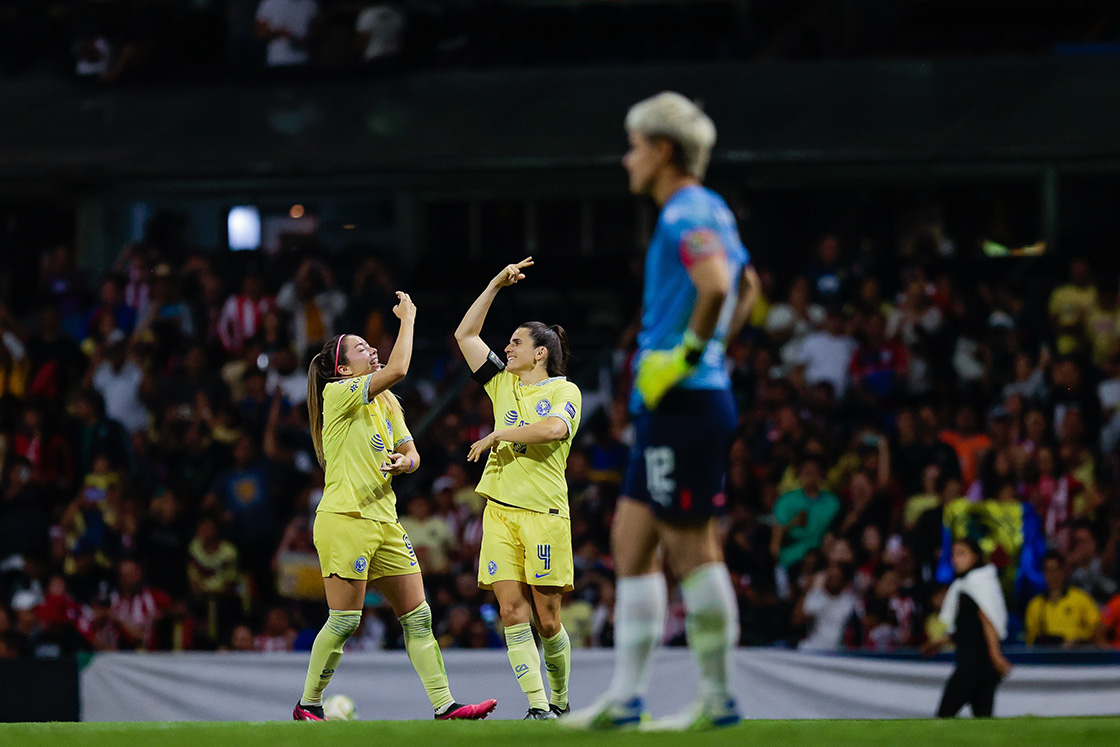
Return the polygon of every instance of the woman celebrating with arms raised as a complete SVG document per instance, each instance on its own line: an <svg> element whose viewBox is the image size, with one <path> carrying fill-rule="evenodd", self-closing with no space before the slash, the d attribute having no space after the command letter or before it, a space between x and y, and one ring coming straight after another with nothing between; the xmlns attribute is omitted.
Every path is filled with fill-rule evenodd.
<svg viewBox="0 0 1120 747"><path fill-rule="evenodd" d="M564 377L569 349L563 328L530 321L516 328L505 350L505 364L479 337L485 317L499 290L525 278L522 271L534 262L529 258L503 269L469 308L454 335L474 378L494 402L495 426L504 425L470 447L468 461L477 461L490 450L477 492L487 498L479 563L479 586L493 591L499 603L511 666L530 703L526 719L546 720L567 713L571 647L560 618L562 593L572 589L574 576L565 464L579 422L582 401L579 389ZM539 658L530 623L534 611L539 622L552 701L545 696Z"/></svg>
<svg viewBox="0 0 1120 747"><path fill-rule="evenodd" d="M372 582L391 605L403 628L406 651L428 694L437 719L483 719L497 704L491 699L477 705L460 705L451 695L442 656L431 630L431 611L426 600L420 568L408 538L397 519L396 498L391 486L393 476L416 471L421 459L404 420L402 408L388 388L404 379L411 359L416 308L407 294L396 292L400 302L392 310L401 321L400 332L386 365L381 367L376 349L356 335L340 335L328 341L309 366L308 403L312 436L319 461L325 470L325 489L315 517L314 536L330 610L328 620L314 641L304 692L292 715L297 720L323 721L322 696L342 656L343 644L359 626L368 582Z"/></svg>

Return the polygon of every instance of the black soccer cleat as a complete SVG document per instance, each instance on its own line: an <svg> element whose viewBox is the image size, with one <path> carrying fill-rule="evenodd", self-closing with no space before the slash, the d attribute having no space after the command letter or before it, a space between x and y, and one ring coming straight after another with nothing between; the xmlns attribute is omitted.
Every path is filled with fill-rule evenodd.
<svg viewBox="0 0 1120 747"><path fill-rule="evenodd" d="M570 712L570 704L566 705L565 707L561 708L555 704L550 704L549 709L558 719L566 715Z"/></svg>
<svg viewBox="0 0 1120 747"><path fill-rule="evenodd" d="M523 720L554 720L559 717L551 709L529 708L527 713Z"/></svg>

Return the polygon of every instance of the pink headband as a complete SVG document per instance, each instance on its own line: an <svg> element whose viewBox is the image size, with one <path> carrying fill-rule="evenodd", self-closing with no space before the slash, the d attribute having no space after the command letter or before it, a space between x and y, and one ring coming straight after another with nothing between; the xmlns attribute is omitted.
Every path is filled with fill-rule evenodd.
<svg viewBox="0 0 1120 747"><path fill-rule="evenodd" d="M340 335L336 347L336 352L334 368L334 375L336 378L338 374L339 356L342 339L343 339L345 335Z"/></svg>

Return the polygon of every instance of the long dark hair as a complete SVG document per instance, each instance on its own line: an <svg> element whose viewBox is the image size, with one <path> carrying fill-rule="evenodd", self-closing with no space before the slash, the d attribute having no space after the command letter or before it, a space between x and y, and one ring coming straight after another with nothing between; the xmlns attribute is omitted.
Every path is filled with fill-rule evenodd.
<svg viewBox="0 0 1120 747"><path fill-rule="evenodd" d="M545 347L548 353L546 368L549 377L565 376L570 353L567 334L563 328L559 325L548 326L540 322L533 321L522 324L520 328L526 329L534 347Z"/></svg>
<svg viewBox="0 0 1120 747"><path fill-rule="evenodd" d="M347 378L338 374L339 366L348 365L348 348L344 343L345 333L333 337L325 343L321 351L314 356L308 369L308 396L307 401L310 430L317 458L321 467L325 468L326 464L322 440L323 418L323 393L326 385L332 381L337 381ZM377 395L377 399L391 410L401 410L400 402L386 389Z"/></svg>

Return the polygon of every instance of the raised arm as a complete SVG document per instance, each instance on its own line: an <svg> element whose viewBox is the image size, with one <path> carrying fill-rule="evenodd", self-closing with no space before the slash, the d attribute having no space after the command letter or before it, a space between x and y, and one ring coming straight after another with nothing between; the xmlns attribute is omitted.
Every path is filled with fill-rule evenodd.
<svg viewBox="0 0 1120 747"><path fill-rule="evenodd" d="M728 341L733 340L743 328L750 317L761 291L761 282L756 270L751 265L747 265L743 270L737 302L728 333Z"/></svg>
<svg viewBox="0 0 1120 747"><path fill-rule="evenodd" d="M500 271L468 309L455 332L455 338L471 371L476 371L486 362L491 350L480 337L482 326L492 302L501 288L514 284L525 278L522 270L534 264L531 256L518 263L508 265Z"/></svg>
<svg viewBox="0 0 1120 747"><path fill-rule="evenodd" d="M372 401L377 395L398 383L406 376L410 365L413 349L414 326L416 315L416 307L407 293L396 291L399 302L392 311L400 320L400 330L388 360L382 368L369 376L368 393L367 401Z"/></svg>

